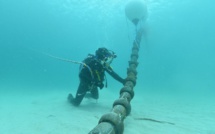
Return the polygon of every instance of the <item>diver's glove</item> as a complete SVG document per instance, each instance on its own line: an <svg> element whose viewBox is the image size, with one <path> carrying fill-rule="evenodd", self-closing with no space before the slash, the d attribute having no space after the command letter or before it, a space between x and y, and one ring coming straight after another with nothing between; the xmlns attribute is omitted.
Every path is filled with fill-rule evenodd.
<svg viewBox="0 0 215 134"><path fill-rule="evenodd" d="M122 80L122 84L125 85L127 81L126 78Z"/></svg>
<svg viewBox="0 0 215 134"><path fill-rule="evenodd" d="M97 86L101 89L99 90L103 89L104 85L102 82L98 82L100 83L97 83Z"/></svg>

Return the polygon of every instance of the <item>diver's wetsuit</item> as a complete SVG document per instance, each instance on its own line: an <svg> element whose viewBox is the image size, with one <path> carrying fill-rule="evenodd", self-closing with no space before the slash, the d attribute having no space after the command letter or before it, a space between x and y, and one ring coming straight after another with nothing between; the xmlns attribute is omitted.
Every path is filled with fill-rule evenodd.
<svg viewBox="0 0 215 134"><path fill-rule="evenodd" d="M105 71L109 74L115 79L123 84L125 80L122 78L112 70L110 66L108 67L104 67L95 56L89 55L83 62L88 66L83 66L81 65L79 74L80 82L75 98L74 99L70 93L70 96L68 98L71 103L76 106L80 105L80 104L87 92L90 92L92 98L97 99L99 98L98 87L101 89L104 87L103 80L104 82L105 72Z"/></svg>

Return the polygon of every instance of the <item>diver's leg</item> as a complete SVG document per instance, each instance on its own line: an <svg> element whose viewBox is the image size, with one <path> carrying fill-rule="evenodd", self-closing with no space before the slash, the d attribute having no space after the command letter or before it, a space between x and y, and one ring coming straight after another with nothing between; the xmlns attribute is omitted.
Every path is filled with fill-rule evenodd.
<svg viewBox="0 0 215 134"><path fill-rule="evenodd" d="M99 88L95 87L90 91L91 93L91 97L97 100L99 98L99 94L98 89Z"/></svg>
<svg viewBox="0 0 215 134"><path fill-rule="evenodd" d="M74 99L71 93L68 97L68 98L71 103L75 106L79 106L84 97L86 93L88 88L88 84L85 82L81 81L78 88L76 95L76 96Z"/></svg>

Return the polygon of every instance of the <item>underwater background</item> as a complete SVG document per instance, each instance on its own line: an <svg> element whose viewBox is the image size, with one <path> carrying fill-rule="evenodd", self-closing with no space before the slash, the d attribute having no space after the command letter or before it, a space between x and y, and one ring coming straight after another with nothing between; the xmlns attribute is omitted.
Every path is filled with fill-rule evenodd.
<svg viewBox="0 0 215 134"><path fill-rule="evenodd" d="M27 134L32 133L36 134L47 133L56 134L87 133L97 125L99 118L110 110L115 99L119 97L119 92L123 85L116 81L107 74L108 87L101 90L98 102L85 97L80 107L74 107L67 102L68 93L75 94L79 83L79 65L59 60L49 56L47 54L66 59L77 61L82 61L89 53L94 54L99 47L105 47L114 51L117 55L112 64L113 69L122 77L126 78L129 61L136 28L125 15L125 7L129 0L8 0L0 0L0 127L0 134ZM215 88L215 17L214 0L145 0L147 7L147 19L140 22L139 27L145 28L140 47L137 71L137 83L134 89L135 95L131 102L132 110L130 115L126 117L124 134L202 134L215 134L214 124L215 120L215 106L214 102Z"/></svg>
<svg viewBox="0 0 215 134"><path fill-rule="evenodd" d="M106 47L116 52L118 57L115 59L112 66L117 73L123 77L126 77L126 70L130 56L133 38L135 34L135 27L126 17L124 11L125 6L128 0L29 0L0 0L0 88L3 87L9 90L17 90L16 88L26 87L30 90L38 89L47 87L62 90L66 88L76 88L78 81L79 65L68 63L51 58L42 53L48 53L60 57L77 61L81 61L90 53L94 54L95 50L99 47ZM145 30L144 38L141 44L139 60L137 86L139 90L143 91L159 93L159 92L168 93L197 94L214 95L215 82L215 43L214 32L215 16L213 6L215 2L211 0L200 1L192 0L180 1L182 0L147 0L148 18L144 24ZM113 87L115 84L117 88L122 86L115 82L108 76L109 85Z"/></svg>

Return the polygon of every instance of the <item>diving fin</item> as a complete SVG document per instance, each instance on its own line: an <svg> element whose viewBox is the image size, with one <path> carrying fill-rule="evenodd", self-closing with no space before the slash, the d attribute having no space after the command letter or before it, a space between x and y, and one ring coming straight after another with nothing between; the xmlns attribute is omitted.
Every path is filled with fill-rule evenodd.
<svg viewBox="0 0 215 134"><path fill-rule="evenodd" d="M72 102L74 99L73 95L70 93L67 98L68 100L68 101L72 103Z"/></svg>
<svg viewBox="0 0 215 134"><path fill-rule="evenodd" d="M69 102L75 106L79 106L80 103L78 103L71 93L70 93L67 98Z"/></svg>

